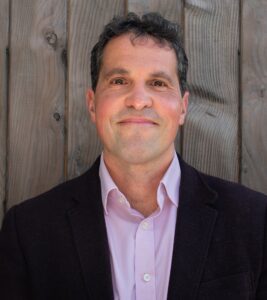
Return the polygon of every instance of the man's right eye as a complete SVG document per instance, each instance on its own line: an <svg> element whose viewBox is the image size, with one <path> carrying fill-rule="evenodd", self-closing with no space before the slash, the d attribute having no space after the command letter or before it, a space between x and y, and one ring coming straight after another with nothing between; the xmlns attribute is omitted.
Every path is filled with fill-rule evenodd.
<svg viewBox="0 0 267 300"><path fill-rule="evenodd" d="M111 84L118 85L122 85L126 84L126 80L121 78L114 78L116 79L112 79L111 82L110 80Z"/></svg>

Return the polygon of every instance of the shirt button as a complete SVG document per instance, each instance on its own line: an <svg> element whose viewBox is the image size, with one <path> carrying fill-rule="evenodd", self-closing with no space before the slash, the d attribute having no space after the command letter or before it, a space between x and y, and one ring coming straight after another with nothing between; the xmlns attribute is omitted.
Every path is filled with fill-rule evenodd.
<svg viewBox="0 0 267 300"><path fill-rule="evenodd" d="M125 202L125 200L123 196L120 196L119 198L119 202L122 204L126 203Z"/></svg>
<svg viewBox="0 0 267 300"><path fill-rule="evenodd" d="M151 279L151 275L147 273L146 272L143 276L143 278L145 282L149 282Z"/></svg>
<svg viewBox="0 0 267 300"><path fill-rule="evenodd" d="M142 227L145 231L146 230L149 228L149 223L147 221L143 221L142 223Z"/></svg>

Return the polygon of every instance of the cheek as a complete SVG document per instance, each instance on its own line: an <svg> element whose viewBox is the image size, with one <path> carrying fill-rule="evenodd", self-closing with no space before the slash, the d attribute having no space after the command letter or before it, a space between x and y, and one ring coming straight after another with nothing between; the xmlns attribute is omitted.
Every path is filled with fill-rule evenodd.
<svg viewBox="0 0 267 300"><path fill-rule="evenodd" d="M160 101L161 105L161 106L159 109L159 113L160 113L162 117L168 119L172 124L172 126L176 126L179 125L179 121L181 116L182 110L182 108L180 100L175 97L176 98L170 97L169 98L163 97L165 98Z"/></svg>
<svg viewBox="0 0 267 300"><path fill-rule="evenodd" d="M119 112L118 111L122 109L123 101L122 99L124 99L121 94L117 91L114 91L106 90L97 95L96 102L96 118L98 118L102 120L103 121L107 121L105 120L110 119Z"/></svg>
<svg viewBox="0 0 267 300"><path fill-rule="evenodd" d="M108 98L100 98L102 99L97 99L95 110L96 125L98 129L98 131L108 130L112 121L112 117L116 112L115 98L113 102L112 100L114 99Z"/></svg>

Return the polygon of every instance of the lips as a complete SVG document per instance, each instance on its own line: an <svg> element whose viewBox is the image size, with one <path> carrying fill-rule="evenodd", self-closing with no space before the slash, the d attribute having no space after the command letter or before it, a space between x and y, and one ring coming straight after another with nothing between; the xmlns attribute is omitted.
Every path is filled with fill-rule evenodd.
<svg viewBox="0 0 267 300"><path fill-rule="evenodd" d="M159 125L156 122L150 119L139 117L129 117L131 118L126 118L118 122L119 124L126 125L136 124L137 125Z"/></svg>

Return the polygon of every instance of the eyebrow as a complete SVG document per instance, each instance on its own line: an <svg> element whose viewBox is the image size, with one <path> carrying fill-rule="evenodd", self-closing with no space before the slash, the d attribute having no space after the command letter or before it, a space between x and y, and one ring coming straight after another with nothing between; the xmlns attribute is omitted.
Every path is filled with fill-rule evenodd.
<svg viewBox="0 0 267 300"><path fill-rule="evenodd" d="M118 74L122 75L129 74L129 71L125 70L127 69L120 68L114 68L104 74L104 78L108 78L114 75Z"/></svg>
<svg viewBox="0 0 267 300"><path fill-rule="evenodd" d="M174 83L173 79L168 74L163 71L157 71L159 72L154 72L151 74L149 75L152 77L164 78L165 79L171 83Z"/></svg>

